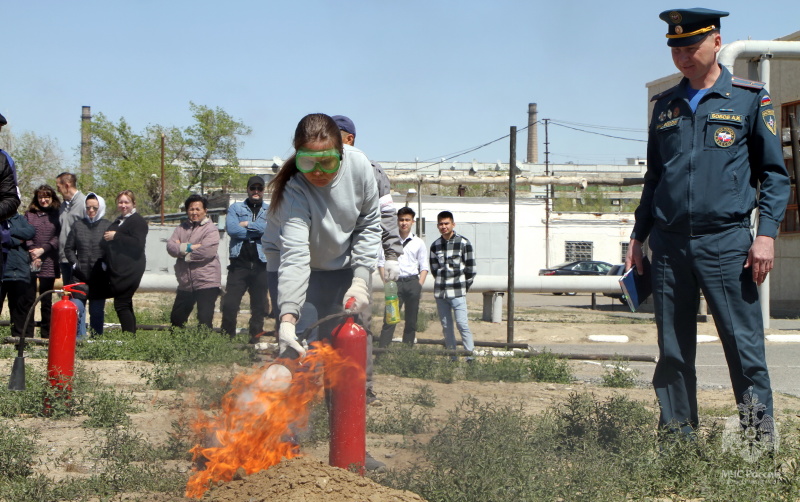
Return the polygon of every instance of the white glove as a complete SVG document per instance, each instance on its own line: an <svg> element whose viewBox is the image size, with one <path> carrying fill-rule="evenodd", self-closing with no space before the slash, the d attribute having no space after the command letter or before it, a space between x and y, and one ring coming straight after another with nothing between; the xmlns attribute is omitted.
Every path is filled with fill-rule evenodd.
<svg viewBox="0 0 800 502"><path fill-rule="evenodd" d="M396 281L399 277L400 269L398 260L386 260L384 264L384 276L386 281Z"/></svg>
<svg viewBox="0 0 800 502"><path fill-rule="evenodd" d="M350 298L355 298L355 304L349 310L358 311L366 310L369 306L370 300L368 287L366 281L360 277L355 277L350 287L345 294L343 301L344 308L347 309L347 304Z"/></svg>
<svg viewBox="0 0 800 502"><path fill-rule="evenodd" d="M286 348L291 348L297 351L300 356L302 356L307 352L298 341L295 324L285 321L280 323L278 338L279 344L279 354L283 354Z"/></svg>

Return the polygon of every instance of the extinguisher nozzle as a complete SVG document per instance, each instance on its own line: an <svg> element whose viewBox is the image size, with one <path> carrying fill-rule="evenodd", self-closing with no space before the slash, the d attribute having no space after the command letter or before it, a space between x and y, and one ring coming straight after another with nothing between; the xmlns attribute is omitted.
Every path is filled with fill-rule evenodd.
<svg viewBox="0 0 800 502"><path fill-rule="evenodd" d="M12 371L8 387L9 390L14 391L26 391L25 372L25 364L24 357L17 356L13 362Z"/></svg>

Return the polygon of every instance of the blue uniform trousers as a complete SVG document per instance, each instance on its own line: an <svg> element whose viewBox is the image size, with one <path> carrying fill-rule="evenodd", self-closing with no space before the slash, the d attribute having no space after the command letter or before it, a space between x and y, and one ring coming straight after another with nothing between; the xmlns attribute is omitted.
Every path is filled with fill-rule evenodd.
<svg viewBox="0 0 800 502"><path fill-rule="evenodd" d="M766 405L765 414L773 416L772 395L765 356L763 325L757 289L750 268L743 268L753 239L748 227L740 226L714 234L690 236L667 232L654 228L650 236L650 247L653 252L652 280L656 322L658 327L659 360L652 380L661 409L660 426L688 433L698 425L695 360L697 331L696 318L699 302L699 290L702 290L714 319L727 361L736 402L743 403L745 394L751 385L758 401Z"/></svg>

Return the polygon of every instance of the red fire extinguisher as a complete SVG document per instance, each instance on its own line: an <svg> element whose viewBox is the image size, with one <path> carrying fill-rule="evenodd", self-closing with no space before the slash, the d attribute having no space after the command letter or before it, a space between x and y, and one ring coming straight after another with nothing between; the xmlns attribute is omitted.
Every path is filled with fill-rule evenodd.
<svg viewBox="0 0 800 502"><path fill-rule="evenodd" d="M78 308L70 300L72 291L71 286L65 286L61 300L52 305L52 310L48 357L48 374L50 385L56 390L58 395L68 401L71 391L71 382L74 374L76 339L78 316ZM49 405L46 401L45 406L49 410Z"/></svg>
<svg viewBox="0 0 800 502"><path fill-rule="evenodd" d="M364 472L366 449L366 363L367 335L365 330L350 317L332 331L332 346L342 357L354 361L356 365L348 369L349 374L343 378L343 383L331 389L330 408L330 435L329 465L346 469L356 465L363 476ZM345 308L350 308L355 301L351 298Z"/></svg>

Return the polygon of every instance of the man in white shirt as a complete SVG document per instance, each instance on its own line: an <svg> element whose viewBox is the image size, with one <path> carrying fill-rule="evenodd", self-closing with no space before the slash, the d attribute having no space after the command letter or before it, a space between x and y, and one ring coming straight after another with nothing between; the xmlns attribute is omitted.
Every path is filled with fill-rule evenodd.
<svg viewBox="0 0 800 502"><path fill-rule="evenodd" d="M398 297L401 308L405 305L405 325L403 333L403 343L411 345L415 342L418 311L423 284L429 271L428 252L426 245L422 239L410 232L415 220L415 212L409 207L403 207L397 211L398 230L403 247L403 254L399 256L399 262L400 272L397 280L398 292ZM379 339L379 347L388 347L392 340L396 324L389 325L384 322ZM382 279L386 282L384 266L385 262L382 251L379 256L378 269Z"/></svg>

